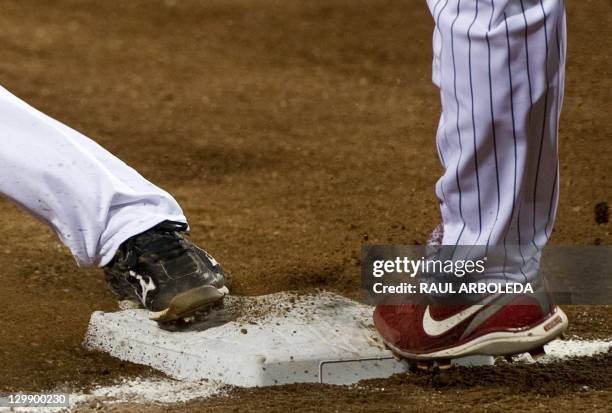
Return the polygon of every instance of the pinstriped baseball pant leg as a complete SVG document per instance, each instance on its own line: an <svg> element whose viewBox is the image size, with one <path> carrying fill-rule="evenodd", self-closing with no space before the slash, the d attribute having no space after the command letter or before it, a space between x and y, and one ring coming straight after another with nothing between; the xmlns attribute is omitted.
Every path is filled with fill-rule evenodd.
<svg viewBox="0 0 612 413"><path fill-rule="evenodd" d="M565 46L565 13L563 0L427 0L435 22L433 76L434 83L440 88L442 109L436 140L439 154L445 171L436 184L436 193L441 202L441 211L444 230L443 245L479 245L513 247L502 272L504 277L517 281L534 278L541 248L547 243L553 227L558 201L558 123L563 97Z"/></svg>

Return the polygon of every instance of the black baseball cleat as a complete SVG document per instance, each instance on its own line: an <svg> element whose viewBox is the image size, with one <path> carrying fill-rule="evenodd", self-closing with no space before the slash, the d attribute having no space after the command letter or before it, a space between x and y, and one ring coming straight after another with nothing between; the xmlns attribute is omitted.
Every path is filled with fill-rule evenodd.
<svg viewBox="0 0 612 413"><path fill-rule="evenodd" d="M127 240L121 245L112 261L104 267L108 288L121 300L136 301L152 312L151 319L163 323L186 318L221 303L228 290L224 285L224 271L216 260L185 237L187 224L169 221L164 221L156 226Z"/></svg>

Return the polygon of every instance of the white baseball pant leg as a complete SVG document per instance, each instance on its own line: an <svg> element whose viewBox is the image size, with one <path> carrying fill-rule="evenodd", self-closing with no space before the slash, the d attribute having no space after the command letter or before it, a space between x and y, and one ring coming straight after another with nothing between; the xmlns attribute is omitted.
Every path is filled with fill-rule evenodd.
<svg viewBox="0 0 612 413"><path fill-rule="evenodd" d="M564 0L427 0L435 22L434 45L433 82L440 88L442 109L436 140L439 155L445 171L436 184L436 194L440 200L444 234L442 244L447 245L477 245L506 250L503 267L494 274L512 281L531 280L536 274L541 250L550 237L556 214L559 191L557 133L563 95L566 35Z"/></svg>
<svg viewBox="0 0 612 413"><path fill-rule="evenodd" d="M0 193L15 202L27 211L49 225L69 249L81 266L105 265L112 259L117 249L125 240L150 228L165 220L187 222L181 209L171 195L149 182L134 170L90 139L78 132L36 110L4 89L0 87Z"/></svg>

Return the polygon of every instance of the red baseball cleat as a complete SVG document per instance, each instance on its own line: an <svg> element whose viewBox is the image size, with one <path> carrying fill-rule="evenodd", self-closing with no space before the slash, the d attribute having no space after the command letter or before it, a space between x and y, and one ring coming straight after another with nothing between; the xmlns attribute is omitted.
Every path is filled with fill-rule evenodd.
<svg viewBox="0 0 612 413"><path fill-rule="evenodd" d="M393 353L410 360L421 361L441 360L440 367L451 359L471 355L505 356L528 352L535 356L543 354L543 345L562 335L568 325L568 318L561 309L546 299L542 299L532 295L522 295L514 297L505 295L483 300L484 304L472 305L378 305L374 312L374 323L384 342Z"/></svg>

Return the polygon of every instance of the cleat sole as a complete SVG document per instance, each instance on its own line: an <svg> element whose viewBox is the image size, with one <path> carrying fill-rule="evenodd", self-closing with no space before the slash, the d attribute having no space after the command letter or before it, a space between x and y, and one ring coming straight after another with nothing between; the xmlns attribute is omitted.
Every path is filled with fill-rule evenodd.
<svg viewBox="0 0 612 413"><path fill-rule="evenodd" d="M180 320L191 319L196 313L208 310L214 306L220 304L228 291L226 287L219 289L209 285L204 285L181 293L172 298L169 305L166 309L156 312L151 312L149 318L159 323L166 323Z"/></svg>
<svg viewBox="0 0 612 413"><path fill-rule="evenodd" d="M402 357L396 353L385 343L383 343L385 348L386 349L390 352L393 358L397 361L401 361L402 359Z"/></svg>
<svg viewBox="0 0 612 413"><path fill-rule="evenodd" d="M452 363L450 359L439 359L441 360L437 360L437 366L439 370L447 370L452 368L453 367Z"/></svg>
<svg viewBox="0 0 612 413"><path fill-rule="evenodd" d="M416 367L418 370L425 371L433 371L434 367L434 362L430 360L420 360L416 362Z"/></svg>
<svg viewBox="0 0 612 413"><path fill-rule="evenodd" d="M534 349L528 351L528 352L535 362L536 361L540 359L546 355L543 345Z"/></svg>

